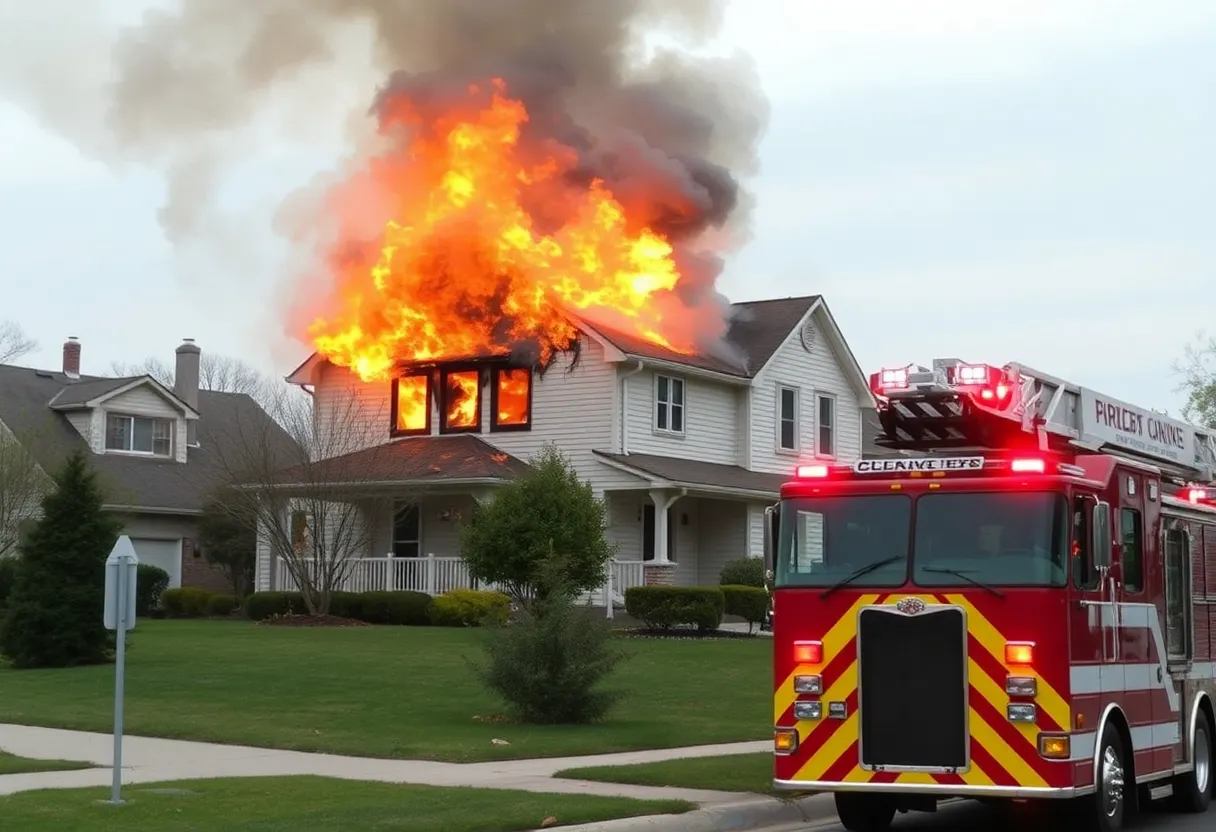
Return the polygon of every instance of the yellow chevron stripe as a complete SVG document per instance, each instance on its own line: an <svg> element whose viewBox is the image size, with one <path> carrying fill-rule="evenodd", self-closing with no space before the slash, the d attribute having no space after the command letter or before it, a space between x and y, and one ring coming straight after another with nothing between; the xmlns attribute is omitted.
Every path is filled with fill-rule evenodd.
<svg viewBox="0 0 1216 832"><path fill-rule="evenodd" d="M968 771L958 773L966 785L973 786L991 786L995 784L990 776L972 759Z"/></svg>
<svg viewBox="0 0 1216 832"><path fill-rule="evenodd" d="M1004 646L1006 639L983 615L976 607L960 595L947 595L947 600L964 608L967 613L970 632L983 647L1003 666L1004 662ZM1036 701L1046 714L1064 730L1069 730L1071 723L1071 712L1068 704L1037 671L1031 669L1031 673L1038 681L1038 694ZM1004 711L1003 702L997 710ZM1001 688L1004 696L1002 683Z"/></svg>
<svg viewBox="0 0 1216 832"><path fill-rule="evenodd" d="M928 785L937 784L938 781L930 774L923 772L904 772L897 777L895 783L904 783L924 785Z"/></svg>
<svg viewBox="0 0 1216 832"><path fill-rule="evenodd" d="M874 773L869 771L864 770L856 766L843 777L843 782L869 782L873 777Z"/></svg>
<svg viewBox="0 0 1216 832"><path fill-rule="evenodd" d="M1005 741L983 718L975 709L970 708L970 732L972 736L1020 786L1027 787L1046 786L1046 782L1022 756L1008 745Z"/></svg>
<svg viewBox="0 0 1216 832"><path fill-rule="evenodd" d="M842 615L822 639L824 665L798 665L776 690L774 698L774 723L777 723L797 698L793 688L793 676L813 673L820 670L838 654L844 646L856 636L857 613L860 607L872 604L880 597L876 594L867 594L859 597L846 613Z"/></svg>
<svg viewBox="0 0 1216 832"><path fill-rule="evenodd" d="M997 713L1004 715L1010 699L1003 686L994 681L978 664L974 659L969 659L969 679L971 687L992 706ZM1037 738L1039 730L1038 725L1023 723L1013 723L1037 755Z"/></svg>
<svg viewBox="0 0 1216 832"><path fill-rule="evenodd" d="M801 720L796 722L800 745L822 724L835 721L828 719L826 711L827 703L846 701L856 688L858 683L858 664L854 660L837 678L821 697L825 711L820 720Z"/></svg>
<svg viewBox="0 0 1216 832"><path fill-rule="evenodd" d="M795 780L820 780L827 770L855 743L858 737L858 725L856 711L815 751L810 758L795 775Z"/></svg>

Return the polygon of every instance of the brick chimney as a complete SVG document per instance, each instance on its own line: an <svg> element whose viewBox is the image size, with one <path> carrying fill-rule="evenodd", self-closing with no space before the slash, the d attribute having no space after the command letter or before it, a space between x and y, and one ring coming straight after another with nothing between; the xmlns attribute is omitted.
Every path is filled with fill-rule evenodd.
<svg viewBox="0 0 1216 832"><path fill-rule="evenodd" d="M201 351L192 338L186 338L176 350L176 359L174 381L174 392L183 401L197 411L199 394ZM197 446L197 420L191 418L187 423L187 446Z"/></svg>
<svg viewBox="0 0 1216 832"><path fill-rule="evenodd" d="M69 336L63 347L62 368L62 372L70 378L78 378L80 374L81 350L81 345L76 336Z"/></svg>

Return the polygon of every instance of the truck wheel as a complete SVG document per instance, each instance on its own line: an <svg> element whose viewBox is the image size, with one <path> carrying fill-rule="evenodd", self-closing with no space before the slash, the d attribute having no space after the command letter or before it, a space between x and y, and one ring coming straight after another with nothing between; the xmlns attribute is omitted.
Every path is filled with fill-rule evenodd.
<svg viewBox="0 0 1216 832"><path fill-rule="evenodd" d="M891 827L896 810L894 802L882 795L838 792L834 794L836 810L841 824L848 832L885 832Z"/></svg>
<svg viewBox="0 0 1216 832"><path fill-rule="evenodd" d="M1203 813L1209 808L1213 794L1213 764L1214 760L1212 728L1206 715L1200 712L1195 728L1194 758L1192 771L1178 776L1174 782L1173 807L1179 811L1189 813Z"/></svg>
<svg viewBox="0 0 1216 832"><path fill-rule="evenodd" d="M1118 732L1113 725L1107 724L1101 737L1096 769L1094 773L1096 790L1092 796L1081 799L1079 806L1083 828L1103 832L1120 832L1123 828L1129 790L1126 780L1128 776L1127 758Z"/></svg>

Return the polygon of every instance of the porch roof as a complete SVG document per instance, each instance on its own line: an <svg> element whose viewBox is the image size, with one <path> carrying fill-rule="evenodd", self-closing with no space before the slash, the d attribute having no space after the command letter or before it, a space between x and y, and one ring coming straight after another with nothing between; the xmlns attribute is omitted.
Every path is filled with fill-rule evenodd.
<svg viewBox="0 0 1216 832"><path fill-rule="evenodd" d="M684 488L763 498L777 498L782 483L789 478L783 475L752 471L739 466L704 462L679 458L642 454L617 454L596 450L594 454L610 465L649 480Z"/></svg>
<svg viewBox="0 0 1216 832"><path fill-rule="evenodd" d="M527 463L490 445L474 435L457 435L413 437L400 439L352 453L278 471L274 480L283 486L313 483L362 485L493 484L512 480L529 469Z"/></svg>

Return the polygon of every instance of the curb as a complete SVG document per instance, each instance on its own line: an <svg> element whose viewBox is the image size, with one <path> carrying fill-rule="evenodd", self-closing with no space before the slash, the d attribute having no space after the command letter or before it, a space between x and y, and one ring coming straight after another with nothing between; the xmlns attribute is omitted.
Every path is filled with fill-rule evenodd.
<svg viewBox="0 0 1216 832"><path fill-rule="evenodd" d="M782 800L775 798L760 798L708 807L677 815L669 814L651 815L578 825L555 827L562 832L742 832L783 824L809 823L835 818L835 809L830 795L813 795L793 800Z"/></svg>

